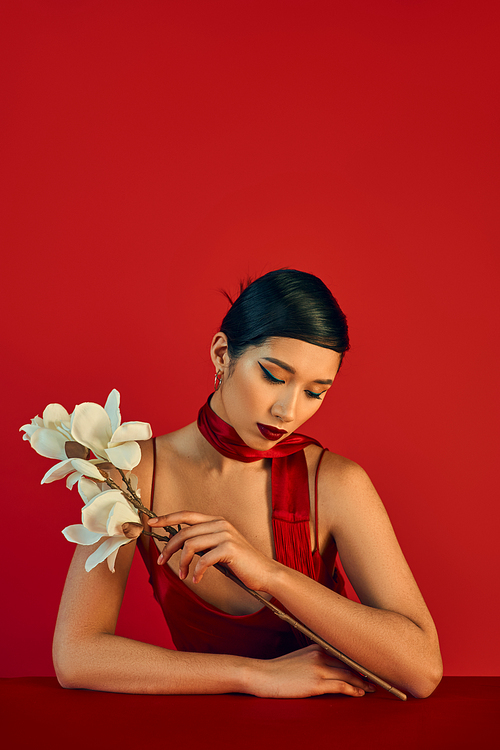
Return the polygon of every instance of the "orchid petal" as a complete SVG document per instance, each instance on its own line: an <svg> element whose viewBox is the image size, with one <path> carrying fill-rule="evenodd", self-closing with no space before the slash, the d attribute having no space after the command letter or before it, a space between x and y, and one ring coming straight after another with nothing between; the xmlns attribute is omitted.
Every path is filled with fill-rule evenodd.
<svg viewBox="0 0 500 750"><path fill-rule="evenodd" d="M66 409L59 404L49 404L45 409L43 413L43 423L45 428L52 429L57 429L57 422L66 422L69 424L70 420L70 416Z"/></svg>
<svg viewBox="0 0 500 750"><path fill-rule="evenodd" d="M30 440L33 434L39 429L40 429L40 426L35 424L26 424L21 427L19 431L23 430L25 431L25 435L23 435L23 439L26 440Z"/></svg>
<svg viewBox="0 0 500 750"><path fill-rule="evenodd" d="M97 550L88 557L85 564L85 570L88 572L101 562L105 560L107 557L111 556L113 552L117 551L119 547L133 540L131 540L125 537L115 538L109 538L100 545ZM115 556L112 560L112 567L110 567L111 572L115 572L114 565Z"/></svg>
<svg viewBox="0 0 500 750"><path fill-rule="evenodd" d="M102 406L91 402L87 402L76 406L72 416L71 425L71 431L73 436L76 441L89 448L97 455L103 455L112 435L111 423L108 415Z"/></svg>
<svg viewBox="0 0 500 750"><path fill-rule="evenodd" d="M71 490L76 483L77 482L78 482L81 477L82 476L80 472L75 471L67 477L66 482L66 487Z"/></svg>
<svg viewBox="0 0 500 750"><path fill-rule="evenodd" d="M75 470L79 472L83 475L103 482L103 477L96 465L90 461L83 459L70 459L72 466Z"/></svg>
<svg viewBox="0 0 500 750"><path fill-rule="evenodd" d="M120 401L120 393L114 388L110 393L105 404L104 408L110 419L112 433L114 433L119 426L121 422L121 416L119 407Z"/></svg>
<svg viewBox="0 0 500 750"><path fill-rule="evenodd" d="M140 523L139 513L127 503L127 506L117 503L111 510L107 522L107 535L111 537L119 536L123 536L122 527L124 523Z"/></svg>
<svg viewBox="0 0 500 750"><path fill-rule="evenodd" d="M113 465L119 469L130 470L139 464L141 460L141 448L137 442L127 442L117 446L108 448L106 454Z"/></svg>
<svg viewBox="0 0 500 750"><path fill-rule="evenodd" d="M114 447L117 444L130 441L149 440L152 436L152 430L149 423L141 422L125 422L115 430L109 443L110 447Z"/></svg>
<svg viewBox="0 0 500 750"><path fill-rule="evenodd" d="M66 438L58 432L52 429L42 428L38 428L33 434L31 440L31 445L37 453L48 458L63 460L67 458L65 450Z"/></svg>
<svg viewBox="0 0 500 750"><path fill-rule="evenodd" d="M123 501L127 502L122 494L119 490L106 490L93 497L82 509L82 521L86 528L99 533L107 534L106 526L110 515L115 504Z"/></svg>
<svg viewBox="0 0 500 750"><path fill-rule="evenodd" d="M89 503L92 499L102 492L102 489L93 481L84 476L80 476L78 484L78 489L79 493L85 504Z"/></svg>
<svg viewBox="0 0 500 750"><path fill-rule="evenodd" d="M62 533L68 541L78 544L85 545L92 545L101 539L104 534L96 533L89 530L79 523L78 525L73 525L66 527L62 530Z"/></svg>
<svg viewBox="0 0 500 750"><path fill-rule="evenodd" d="M56 464L49 469L41 480L41 484L48 483L55 481L64 477L71 473L73 468L72 463L70 459L66 459L65 461L62 461Z"/></svg>
<svg viewBox="0 0 500 750"><path fill-rule="evenodd" d="M119 547L117 547L117 549L109 555L108 554L107 561L108 567L111 573L115 573L115 563Z"/></svg>
<svg viewBox="0 0 500 750"><path fill-rule="evenodd" d="M62 424L62 423L57 426L57 431L64 435L65 436L67 441L73 441L74 439L71 433L70 428L70 422L66 423L68 424Z"/></svg>

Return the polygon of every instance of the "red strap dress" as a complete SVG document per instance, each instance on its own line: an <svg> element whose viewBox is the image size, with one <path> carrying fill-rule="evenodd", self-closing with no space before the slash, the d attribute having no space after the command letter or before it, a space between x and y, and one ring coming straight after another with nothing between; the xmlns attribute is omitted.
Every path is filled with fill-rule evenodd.
<svg viewBox="0 0 500 750"><path fill-rule="evenodd" d="M308 644L308 639L275 615L266 606L248 615L231 615L206 602L182 582L167 564L160 566L156 564L159 552L153 537L140 537L138 546L147 568L154 595L162 610L176 648L181 651L229 654L258 658L273 658L293 651ZM345 595L344 581L336 567L332 576L327 569L318 550L317 514L317 475L325 450L321 455L316 474L315 491L316 523L314 552L310 547L309 525L310 505L306 462L302 447L291 455L273 465L272 516L276 558L279 562L294 568L340 594ZM151 504L153 509L156 457L156 447L153 439L154 459ZM274 603L282 608L279 602L273 599ZM214 420L213 413L208 418Z"/></svg>

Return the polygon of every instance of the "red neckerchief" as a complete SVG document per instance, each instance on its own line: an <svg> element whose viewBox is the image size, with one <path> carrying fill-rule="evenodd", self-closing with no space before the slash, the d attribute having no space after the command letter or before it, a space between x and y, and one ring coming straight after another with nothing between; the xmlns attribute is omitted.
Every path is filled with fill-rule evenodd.
<svg viewBox="0 0 500 750"><path fill-rule="evenodd" d="M272 458L272 519L276 558L280 562L313 578L314 572L311 552L309 523L310 509L308 471L303 448L311 444L323 446L313 438L297 433L291 433L268 451L258 451L246 445L236 431L210 408L210 397L198 413L198 428L207 441L220 453L229 458L245 462L251 462L265 458Z"/></svg>

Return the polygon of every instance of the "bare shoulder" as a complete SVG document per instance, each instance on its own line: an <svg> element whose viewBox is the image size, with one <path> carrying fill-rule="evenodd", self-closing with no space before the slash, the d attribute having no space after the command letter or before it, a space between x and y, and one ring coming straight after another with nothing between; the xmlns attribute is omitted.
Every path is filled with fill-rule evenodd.
<svg viewBox="0 0 500 750"><path fill-rule="evenodd" d="M193 422L175 431L159 436L156 440L158 451L165 453L165 457L178 458L191 456L196 447L196 438L198 434L197 424Z"/></svg>
<svg viewBox="0 0 500 750"><path fill-rule="evenodd" d="M318 480L318 496L322 504L322 512L328 524L330 533L335 540L342 563L349 579L362 603L374 607L399 612L421 626L433 628L430 616L400 547L390 520L382 502L366 471L355 462L332 453L327 453L321 465Z"/></svg>
<svg viewBox="0 0 500 750"><path fill-rule="evenodd" d="M356 462L343 456L326 451L323 457L318 475L318 495L323 504L327 504L339 521L343 514L351 515L353 511L358 513L364 508L386 515L383 504L367 472Z"/></svg>
<svg viewBox="0 0 500 750"><path fill-rule="evenodd" d="M323 457L321 465L321 474L331 482L333 481L337 483L341 486L346 487L361 482L370 481L364 469L354 461L341 455L326 450Z"/></svg>
<svg viewBox="0 0 500 750"><path fill-rule="evenodd" d="M134 471L138 478L138 484L141 490L141 499L145 506L149 508L151 501L151 490L153 479L153 472L155 468L155 463L171 470L178 466L181 460L189 460L195 450L195 433L196 423L192 423L178 430L155 437L145 441L140 441L141 453L141 461Z"/></svg>

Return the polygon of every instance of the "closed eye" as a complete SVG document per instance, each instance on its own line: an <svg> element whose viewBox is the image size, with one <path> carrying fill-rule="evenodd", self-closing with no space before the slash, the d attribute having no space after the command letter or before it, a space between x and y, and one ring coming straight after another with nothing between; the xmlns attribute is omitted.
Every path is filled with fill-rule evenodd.
<svg viewBox="0 0 500 750"><path fill-rule="evenodd" d="M263 374L264 378L270 382L276 384L283 384L286 382L277 378L259 362L258 362ZM318 393L308 390L305 391L308 398L312 398L318 400L322 400L321 397L325 391Z"/></svg>
<svg viewBox="0 0 500 750"><path fill-rule="evenodd" d="M319 400L321 400L321 396L325 391L318 393L307 390L305 392L309 398L313 398Z"/></svg>
<svg viewBox="0 0 500 750"><path fill-rule="evenodd" d="M278 383L283 384L285 381L275 378L259 361L258 363L263 373L265 379L273 383Z"/></svg>

